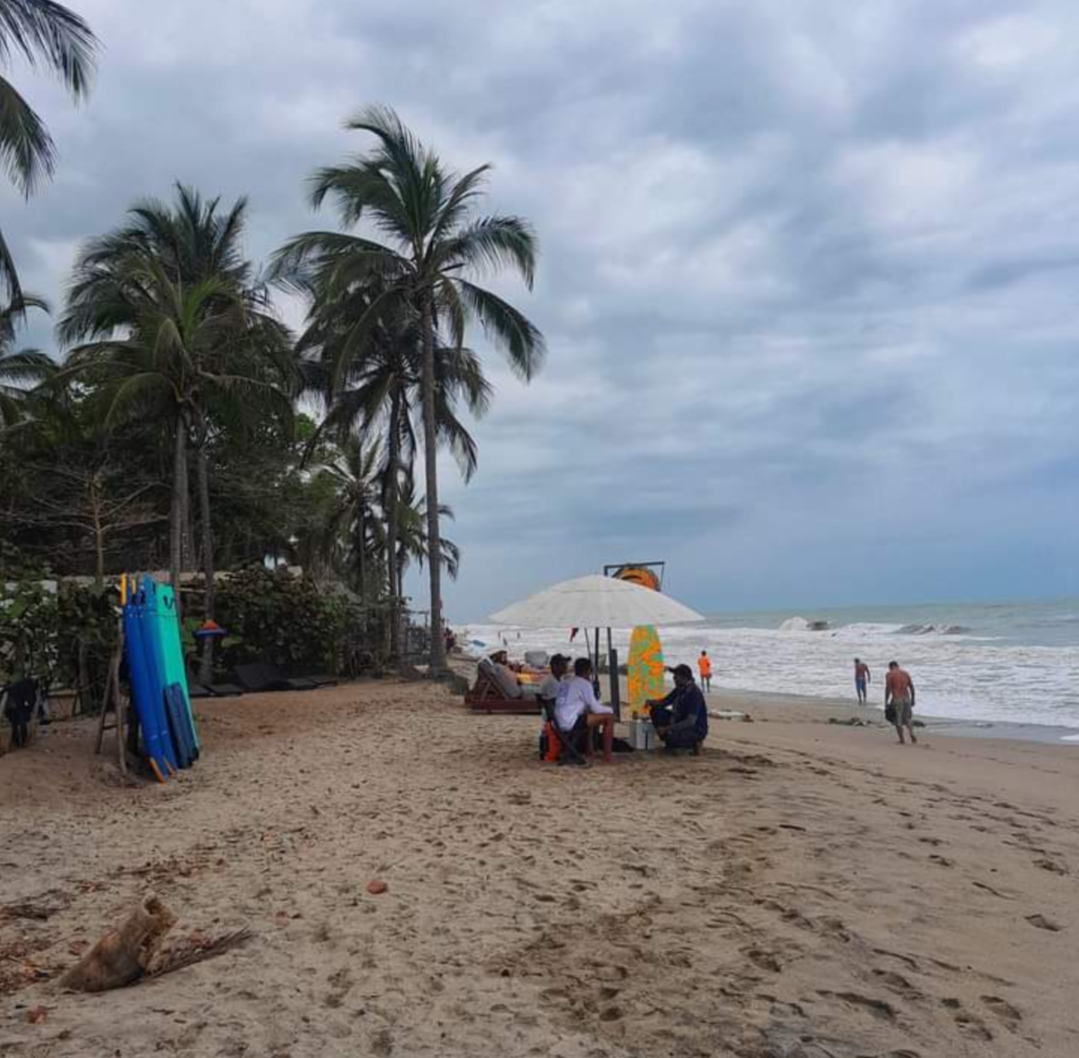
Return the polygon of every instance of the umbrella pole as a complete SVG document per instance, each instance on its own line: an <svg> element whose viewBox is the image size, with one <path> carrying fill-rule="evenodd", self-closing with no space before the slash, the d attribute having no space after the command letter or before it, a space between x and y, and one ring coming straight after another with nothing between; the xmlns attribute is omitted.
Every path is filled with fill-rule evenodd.
<svg viewBox="0 0 1079 1058"><path fill-rule="evenodd" d="M619 677L616 653L613 648L611 628L607 628L607 646L608 662L610 673L610 701L613 707L616 721L621 722Z"/></svg>

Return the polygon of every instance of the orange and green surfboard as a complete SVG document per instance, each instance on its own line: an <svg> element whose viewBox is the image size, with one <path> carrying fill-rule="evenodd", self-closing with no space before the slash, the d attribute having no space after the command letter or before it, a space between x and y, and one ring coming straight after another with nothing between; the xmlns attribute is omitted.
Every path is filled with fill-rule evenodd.
<svg viewBox="0 0 1079 1058"><path fill-rule="evenodd" d="M646 702L650 699L660 698L665 694L664 675L665 671L663 650L656 628L652 626L638 626L632 630L627 661L628 711L631 718L647 717Z"/></svg>

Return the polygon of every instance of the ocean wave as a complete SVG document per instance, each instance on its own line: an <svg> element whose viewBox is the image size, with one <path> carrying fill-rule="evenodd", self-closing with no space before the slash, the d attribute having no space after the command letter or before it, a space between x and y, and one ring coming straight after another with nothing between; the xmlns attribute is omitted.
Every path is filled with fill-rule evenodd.
<svg viewBox="0 0 1079 1058"><path fill-rule="evenodd" d="M920 624L914 623L901 626L895 630L895 634L904 635L965 635L971 632L970 628L956 624Z"/></svg>
<svg viewBox="0 0 1079 1058"><path fill-rule="evenodd" d="M779 628L779 631L789 632L816 631L824 631L829 629L829 625L827 621L819 620L808 620L800 616L796 616L783 621Z"/></svg>

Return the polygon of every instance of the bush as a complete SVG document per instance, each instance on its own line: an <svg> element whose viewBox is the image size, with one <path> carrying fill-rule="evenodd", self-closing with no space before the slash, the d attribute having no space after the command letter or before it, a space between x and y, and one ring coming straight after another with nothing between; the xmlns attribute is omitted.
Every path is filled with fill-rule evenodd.
<svg viewBox="0 0 1079 1058"><path fill-rule="evenodd" d="M338 597L327 595L308 576L296 577L286 571L254 567L234 573L220 582L217 589L216 620L228 633L218 653L222 666L228 670L238 664L259 660L269 661L291 674L328 670L335 673L340 671L352 621L347 603Z"/></svg>
<svg viewBox="0 0 1079 1058"><path fill-rule="evenodd" d="M117 620L115 591L50 582L25 580L0 586L0 684L17 675L33 676L53 688L79 686L86 692L82 700L83 709L92 711L99 705L111 655L116 646Z"/></svg>

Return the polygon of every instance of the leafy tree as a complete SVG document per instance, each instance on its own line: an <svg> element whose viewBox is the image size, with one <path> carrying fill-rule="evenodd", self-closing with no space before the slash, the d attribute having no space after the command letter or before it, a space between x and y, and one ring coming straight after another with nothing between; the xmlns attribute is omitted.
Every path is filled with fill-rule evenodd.
<svg viewBox="0 0 1079 1058"><path fill-rule="evenodd" d="M389 108L373 107L361 111L347 126L376 137L376 149L349 164L321 169L313 176L312 203L317 209L328 196L336 202L341 225L349 229L367 220L386 243L357 234L316 231L296 237L278 254L278 264L294 267L311 262L325 275L328 294L343 297L360 282L375 281L380 289L347 335L350 349L370 347L386 318L415 319L420 343L420 405L422 410L428 531L431 551L440 553L437 454L438 424L435 350L440 333L452 348L461 349L469 319L478 319L518 373L527 381L541 364L545 351L542 335L520 311L472 279L507 267L518 272L530 288L534 277L537 244L531 226L521 218L499 215L476 217L474 211L489 165L459 176L449 171L435 154L422 145ZM441 625L441 562L430 562L431 670L437 674L446 668Z"/></svg>
<svg viewBox="0 0 1079 1058"><path fill-rule="evenodd" d="M20 56L32 66L44 65L55 72L78 101L88 93L98 43L85 20L53 0L1 0L0 5L0 66L9 67L14 57ZM0 75L0 163L19 190L29 196L44 179L53 174L56 158L55 145L40 117L6 78ZM0 233L0 293L17 302L21 300L21 291L15 265L6 242Z"/></svg>

